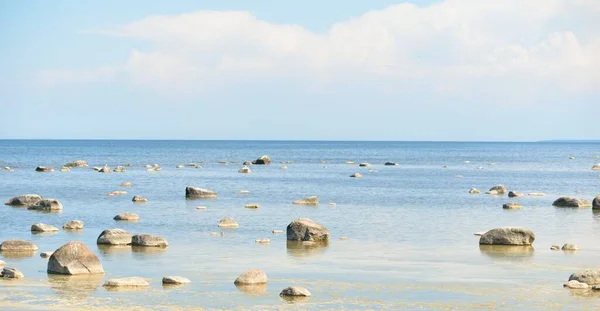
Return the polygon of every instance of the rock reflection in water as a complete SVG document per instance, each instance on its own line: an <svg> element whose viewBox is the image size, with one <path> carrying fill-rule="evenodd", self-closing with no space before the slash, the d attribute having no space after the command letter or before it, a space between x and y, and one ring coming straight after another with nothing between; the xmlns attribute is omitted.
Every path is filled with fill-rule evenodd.
<svg viewBox="0 0 600 311"><path fill-rule="evenodd" d="M162 255L163 254L167 251L167 247L155 247L135 246L131 246L131 250L133 251L133 255L134 257L138 257L158 255Z"/></svg>
<svg viewBox="0 0 600 311"><path fill-rule="evenodd" d="M481 245L479 246L481 254L494 259L513 261L530 260L534 255L535 249L531 246L521 246L499 245Z"/></svg>
<svg viewBox="0 0 600 311"><path fill-rule="evenodd" d="M85 300L101 286L104 275L100 274L88 275L76 275L72 276L64 275L48 274L48 280L52 289L58 297L66 299L70 301L73 300Z"/></svg>
<svg viewBox="0 0 600 311"><path fill-rule="evenodd" d="M266 294L267 288L267 284L246 285L235 284L236 288L241 292L245 294L253 296L257 296Z"/></svg>
<svg viewBox="0 0 600 311"><path fill-rule="evenodd" d="M307 302L310 298L311 297L303 296L290 296L280 295L281 298L285 301L292 304L295 303L300 303Z"/></svg>
<svg viewBox="0 0 600 311"><path fill-rule="evenodd" d="M328 246L328 242L318 242L320 243L315 242L297 241L287 241L286 248L287 246L287 253L292 256L297 257L305 257L317 255L322 254L326 251Z"/></svg>
<svg viewBox="0 0 600 311"><path fill-rule="evenodd" d="M6 251L1 251L0 253L4 258L9 259L22 259L26 258L33 257L37 251L21 251L23 250L15 251L8 251L4 250Z"/></svg>
<svg viewBox="0 0 600 311"><path fill-rule="evenodd" d="M101 255L115 255L127 253L131 252L132 247L129 245L106 245L98 244L97 246L99 251Z"/></svg>

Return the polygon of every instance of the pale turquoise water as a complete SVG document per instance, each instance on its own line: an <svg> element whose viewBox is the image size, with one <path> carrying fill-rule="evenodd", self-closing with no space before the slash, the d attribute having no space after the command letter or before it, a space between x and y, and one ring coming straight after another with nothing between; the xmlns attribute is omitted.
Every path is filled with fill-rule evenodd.
<svg viewBox="0 0 600 311"><path fill-rule="evenodd" d="M600 143L460 143L358 142L136 141L0 141L0 166L14 167L14 172L0 171L0 201L28 192L59 199L65 207L61 214L44 214L2 205L0 241L17 237L35 242L42 251L52 251L70 240L81 240L100 257L107 275L85 280L50 277L45 273L46 261L37 255L27 258L0 258L25 273L25 280L0 283L0 302L38 306L159 309L163 308L250 309L360 309L503 310L522 309L556 310L599 309L600 298L561 288L571 273L583 268L597 267L600 254L600 216L587 209L557 209L550 204L562 194L592 200L600 191L600 173L590 170L600 154ZM480 248L473 233L501 226L527 226L536 233L535 252L511 253ZM271 235L273 229L285 230L286 225L297 217L308 217L325 225L333 234L328 248L292 249L286 247L285 235ZM99 249L94 242L101 231L110 228L122 228L131 232L158 234L168 239L170 246L164 251L143 252L137 249ZM125 173L100 174L90 169L74 169L70 172L35 173L37 164L56 167L76 159L86 159L91 166L133 164ZM239 291L232 282L240 273L252 268L264 269L270 278L265 293L252 295ZM150 279L152 288L134 292L110 292L101 287L106 278L138 276ZM495 184L505 184L510 190L545 192L547 196L515 199L467 194L472 186L484 191ZM32 235L28 227L37 221L59 226L72 218L86 222L82 233L61 232L48 235ZM289 303L277 296L281 289L291 284L307 287L314 295L304 302ZM186 201L183 191L188 184L218 191L218 200ZM253 173L247 176L237 173L243 161L254 159L264 154L269 154L275 163L269 166L252 166ZM179 288L163 288L159 280L166 275L183 275L194 283ZM226 231L224 236L210 236L210 232L220 232L217 222L227 215L239 221L240 229ZM583 249L575 254L549 251L551 244L576 243ZM317 207L295 206L291 202L307 195L318 195L322 203ZM137 212L142 219L136 223L117 223L111 218L121 212ZM521 210L505 211L501 205L516 200L524 206ZM149 204L132 204L131 197L138 194L149 199ZM163 172L147 172L143 164L161 164ZM127 196L109 198L106 194L117 189L130 192ZM203 168L176 169L176 164L199 163ZM374 164L368 169L345 163L349 160ZM253 241L266 237L271 239L271 245L259 245ZM246 203L260 203L258 211L243 208ZM125 180L135 183L131 189L118 186ZM347 177L354 172L364 173L362 180ZM383 167L385 161L399 162L399 167ZM296 161L282 171L280 161ZM248 195L235 194L243 188L252 191ZM238 164L222 165L216 161L232 161ZM208 206L206 211L195 210L198 205Z"/></svg>

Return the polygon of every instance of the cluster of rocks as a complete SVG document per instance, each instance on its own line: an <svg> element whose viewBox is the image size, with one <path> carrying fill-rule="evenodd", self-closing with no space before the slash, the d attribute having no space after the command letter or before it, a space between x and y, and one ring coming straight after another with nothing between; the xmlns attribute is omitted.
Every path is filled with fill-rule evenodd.
<svg viewBox="0 0 600 311"><path fill-rule="evenodd" d="M162 237L149 234L138 234L134 235L122 229L114 228L116 229L109 229L105 230L98 236L97 240L97 244L102 245L127 245L149 247L167 247L169 244L166 239L162 238Z"/></svg>
<svg viewBox="0 0 600 311"><path fill-rule="evenodd" d="M30 210L53 212L62 211L63 207L61 203L57 200L52 198L44 199L40 195L36 194L27 194L15 197L14 197L4 203L6 205L18 207L25 207Z"/></svg>

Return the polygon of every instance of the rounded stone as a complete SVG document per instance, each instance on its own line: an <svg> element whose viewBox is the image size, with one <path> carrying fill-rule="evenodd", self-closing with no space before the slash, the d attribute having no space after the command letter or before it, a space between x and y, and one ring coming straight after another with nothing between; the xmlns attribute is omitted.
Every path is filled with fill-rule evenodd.
<svg viewBox="0 0 600 311"><path fill-rule="evenodd" d="M189 186L187 187L186 188L186 198L189 199L213 199L218 197L217 193L213 191L206 189Z"/></svg>
<svg viewBox="0 0 600 311"><path fill-rule="evenodd" d="M253 284L263 284L267 283L267 276L265 272L259 269L254 269L245 272L240 275L234 282L234 284L248 285Z"/></svg>
<svg viewBox="0 0 600 311"><path fill-rule="evenodd" d="M97 244L112 245L127 245L131 244L133 235L130 233L122 229L107 229L102 232L97 239Z"/></svg>
<svg viewBox="0 0 600 311"><path fill-rule="evenodd" d="M71 220L63 225L62 228L68 230L80 230L84 228L84 222L80 220Z"/></svg>
<svg viewBox="0 0 600 311"><path fill-rule="evenodd" d="M307 218L300 218L291 222L287 227L287 241L304 241L321 242L328 241L330 235L328 230L322 225L311 220Z"/></svg>
<svg viewBox="0 0 600 311"><path fill-rule="evenodd" d="M535 234L529 229L525 228L496 228L486 232L485 234L480 237L479 244L486 245L530 245L534 242L535 238Z"/></svg>
<svg viewBox="0 0 600 311"><path fill-rule="evenodd" d="M133 236L131 240L131 244L135 246L154 247L166 247L169 245L166 239L162 238L163 237L147 234L138 234Z"/></svg>
<svg viewBox="0 0 600 311"><path fill-rule="evenodd" d="M31 226L31 231L34 232L54 232L59 231L59 229L51 225L40 223L36 223Z"/></svg>
<svg viewBox="0 0 600 311"><path fill-rule="evenodd" d="M115 278L107 280L103 285L103 287L147 287L151 285L143 278L139 277L127 277L125 278Z"/></svg>
<svg viewBox="0 0 600 311"><path fill-rule="evenodd" d="M239 225L233 218L229 217L225 217L219 222L218 226L222 228L238 228L239 226Z"/></svg>
<svg viewBox="0 0 600 311"><path fill-rule="evenodd" d="M293 286L294 287L289 287L285 288L281 291L280 296L286 296L305 297L310 297L311 293L305 288L301 287L297 287Z"/></svg>
<svg viewBox="0 0 600 311"><path fill-rule="evenodd" d="M32 210L47 211L62 211L63 207L61 203L57 200L52 198L48 199L43 199L39 201L35 204L33 205L28 207L28 209Z"/></svg>
<svg viewBox="0 0 600 311"><path fill-rule="evenodd" d="M188 279L180 276L164 276L162 280L162 284L176 285L185 284L191 283L192 282Z"/></svg>
<svg viewBox="0 0 600 311"><path fill-rule="evenodd" d="M105 273L98 257L85 246L82 242L76 241L71 241L58 249L53 253L48 262L47 273L72 275L81 274L101 274Z"/></svg>
<svg viewBox="0 0 600 311"><path fill-rule="evenodd" d="M34 244L28 241L15 239L11 239L13 240L7 240L1 243L0 246L0 251L8 251L6 252L15 251L15 252L22 251L27 251L25 252L33 251L37 251L39 248Z"/></svg>
<svg viewBox="0 0 600 311"><path fill-rule="evenodd" d="M128 213L121 213L115 216L113 219L119 221L138 221L139 219L139 215L132 213L126 212Z"/></svg>

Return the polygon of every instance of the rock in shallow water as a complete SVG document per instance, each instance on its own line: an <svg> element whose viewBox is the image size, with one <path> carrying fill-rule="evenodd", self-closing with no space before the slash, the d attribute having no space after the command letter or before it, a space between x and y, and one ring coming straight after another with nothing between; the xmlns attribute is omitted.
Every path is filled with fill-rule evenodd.
<svg viewBox="0 0 600 311"><path fill-rule="evenodd" d="M260 208L260 205L256 203L251 203L253 204L247 204L246 203L245 208L253 209L257 209Z"/></svg>
<svg viewBox="0 0 600 311"><path fill-rule="evenodd" d="M42 252L41 254L40 252L40 257L43 258L48 258L52 256L53 252Z"/></svg>
<svg viewBox="0 0 600 311"><path fill-rule="evenodd" d="M297 287L293 286L295 287L288 287L282 290L280 294L280 296L288 296L303 297L307 297L311 296L311 293L305 288L301 287Z"/></svg>
<svg viewBox="0 0 600 311"><path fill-rule="evenodd" d="M127 277L125 278L115 278L107 280L103 285L103 287L147 287L151 285L144 279L140 277Z"/></svg>
<svg viewBox="0 0 600 311"><path fill-rule="evenodd" d="M518 203L507 203L503 205L503 209L520 209L521 207L522 206Z"/></svg>
<svg viewBox="0 0 600 311"><path fill-rule="evenodd" d="M219 222L218 226L222 228L238 228L239 226L239 225L233 218L229 217L225 217Z"/></svg>
<svg viewBox="0 0 600 311"><path fill-rule="evenodd" d="M34 244L30 242L23 240L13 239L11 240L7 240L1 243L0 246L0 251L6 251L8 252L13 251L17 252L22 251L37 251L39 248Z"/></svg>
<svg viewBox="0 0 600 311"><path fill-rule="evenodd" d="M189 199L209 199L218 198L217 194L216 192L210 190L190 186L186 187L186 198Z"/></svg>
<svg viewBox="0 0 600 311"><path fill-rule="evenodd" d="M592 208L595 209L600 209L600 195L599 195L595 197L592 204Z"/></svg>
<svg viewBox="0 0 600 311"><path fill-rule="evenodd" d="M139 216L137 214L133 213L121 213L117 215L112 219L119 221L137 221L139 220Z"/></svg>
<svg viewBox="0 0 600 311"><path fill-rule="evenodd" d="M480 194L481 192L481 191L475 188L471 188L469 191L470 194Z"/></svg>
<svg viewBox="0 0 600 311"><path fill-rule="evenodd" d="M238 173L247 174L251 173L251 171L249 167L245 166L241 168L238 171Z"/></svg>
<svg viewBox="0 0 600 311"><path fill-rule="evenodd" d="M84 160L75 160L75 161L67 163L63 166L68 167L88 167L88 162Z"/></svg>
<svg viewBox="0 0 600 311"><path fill-rule="evenodd" d="M584 270L574 273L569 277L569 281L574 280L591 285L600 285L600 269L587 269L589 270Z"/></svg>
<svg viewBox="0 0 600 311"><path fill-rule="evenodd" d="M97 244L112 245L127 245L132 243L132 239L133 235L130 233L122 229L107 229L102 232L97 239Z"/></svg>
<svg viewBox="0 0 600 311"><path fill-rule="evenodd" d="M507 191L506 187L503 185L496 185L498 186L494 186L487 192L485 193L489 194L493 194L502 195L506 193Z"/></svg>
<svg viewBox="0 0 600 311"><path fill-rule="evenodd" d="M68 230L80 230L84 228L84 224L83 221L77 220L71 220L63 225L62 228Z"/></svg>
<svg viewBox="0 0 600 311"><path fill-rule="evenodd" d="M148 199L147 199L137 195L132 198L132 202L137 203L144 203L148 202Z"/></svg>
<svg viewBox="0 0 600 311"><path fill-rule="evenodd" d="M266 273L259 269L255 269L244 272L234 281L234 284L243 284L247 285L254 284L262 284L267 283L267 277Z"/></svg>
<svg viewBox="0 0 600 311"><path fill-rule="evenodd" d="M318 205L319 201L317 196L312 196L308 197L294 201L293 204L302 205Z"/></svg>
<svg viewBox="0 0 600 311"><path fill-rule="evenodd" d="M496 228L486 232L480 239L479 244L486 245L530 245L534 242L535 238L535 234L529 229L525 228Z"/></svg>
<svg viewBox="0 0 600 311"><path fill-rule="evenodd" d="M15 268L6 267L1 270L0 271L0 276L1 278L10 279L20 279L24 277L23 273L17 269Z"/></svg>
<svg viewBox="0 0 600 311"><path fill-rule="evenodd" d="M351 175L350 176L350 177L357 178L361 178L364 176L360 173L355 173Z"/></svg>
<svg viewBox="0 0 600 311"><path fill-rule="evenodd" d="M290 223L287 227L287 241L304 241L323 242L328 241L330 235L328 230L322 225L311 220L307 218L299 218Z"/></svg>
<svg viewBox="0 0 600 311"><path fill-rule="evenodd" d="M523 193L514 191L511 191L508 193L508 197L512 198L516 198L523 197L524 195Z"/></svg>
<svg viewBox="0 0 600 311"><path fill-rule="evenodd" d="M577 251L581 249L576 245L569 243L567 243L563 245L561 249L564 251Z"/></svg>
<svg viewBox="0 0 600 311"><path fill-rule="evenodd" d="M37 166L39 167L36 167L35 171L38 172L53 172L54 170L53 168L49 167L41 166Z"/></svg>
<svg viewBox="0 0 600 311"><path fill-rule="evenodd" d="M57 211L63 211L63 206L58 200L50 198L52 199L43 199L39 201L35 204L31 206L27 208L31 210L46 211L54 212Z"/></svg>
<svg viewBox="0 0 600 311"><path fill-rule="evenodd" d="M188 279L180 276L164 276L162 280L162 284L174 285L187 284L192 282Z"/></svg>
<svg viewBox="0 0 600 311"><path fill-rule="evenodd" d="M166 247L169 245L166 239L165 239L161 237L148 234L137 234L132 237L131 244L135 246L156 247Z"/></svg>
<svg viewBox="0 0 600 311"><path fill-rule="evenodd" d="M125 195L128 193L125 191L117 190L119 191L113 191L107 194L107 196L118 196Z"/></svg>
<svg viewBox="0 0 600 311"><path fill-rule="evenodd" d="M5 205L14 206L20 206L27 207L36 205L38 202L42 200L41 196L37 194L27 194L23 195L12 198L6 202L5 201Z"/></svg>
<svg viewBox="0 0 600 311"><path fill-rule="evenodd" d="M83 274L101 274L105 273L98 257L85 246L82 242L76 241L71 241L58 249L53 253L48 262L47 273L72 275Z"/></svg>
<svg viewBox="0 0 600 311"><path fill-rule="evenodd" d="M269 156L268 155L264 155L252 162L252 164L259 165L267 165L271 163L271 160Z"/></svg>
<svg viewBox="0 0 600 311"><path fill-rule="evenodd" d="M591 203L585 200L567 197L562 197L553 202L553 206L560 207L567 207L580 208L591 207Z"/></svg>
<svg viewBox="0 0 600 311"><path fill-rule="evenodd" d="M559 250L560 250L560 246L556 245L552 245L550 249L554 251Z"/></svg>
<svg viewBox="0 0 600 311"><path fill-rule="evenodd" d="M36 223L31 226L31 231L34 232L55 232L59 231L59 229L51 225L40 223Z"/></svg>
<svg viewBox="0 0 600 311"><path fill-rule="evenodd" d="M581 282L574 280L570 280L572 281L569 281L563 285L564 287L572 289L585 289L589 288L589 285L585 283L581 283Z"/></svg>

